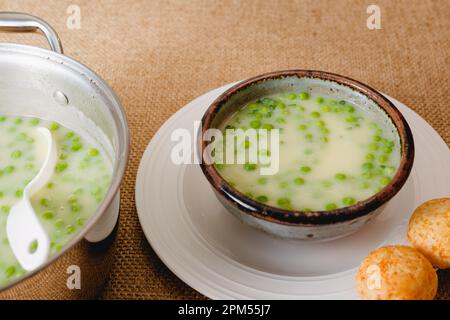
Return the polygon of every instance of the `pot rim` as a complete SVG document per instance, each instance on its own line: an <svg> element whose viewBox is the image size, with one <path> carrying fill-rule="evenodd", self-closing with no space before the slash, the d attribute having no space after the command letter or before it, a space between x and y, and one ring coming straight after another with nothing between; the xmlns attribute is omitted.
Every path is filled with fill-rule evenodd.
<svg viewBox="0 0 450 320"><path fill-rule="evenodd" d="M104 212L108 209L119 189L121 183L127 167L130 145L130 133L127 118L123 107L119 99L110 86L95 72L92 69L68 56L46 49L29 45L1 42L0 45L0 57L2 52L21 54L39 58L60 65L58 67L70 69L78 73L82 79L91 85L102 98L103 103L105 103L110 111L114 109L118 115L111 114L114 120L115 127L120 127L124 135L118 139L122 139L123 149L119 148L120 153L115 153L115 160L112 179L110 186L102 202L82 229L55 254L51 256L44 264L35 270L26 273L22 276L9 282L4 286L0 286L0 292L5 291L17 284L35 275L57 260L84 238L87 233L93 228Z"/></svg>
<svg viewBox="0 0 450 320"><path fill-rule="evenodd" d="M229 204L243 212L258 219L279 224L294 226L306 226L327 225L349 221L366 215L380 207L394 197L403 186L411 171L414 159L414 140L408 124L398 109L385 97L374 89L356 80L336 74L322 71L293 69L265 73L240 82L221 94L209 107L202 118L199 145L199 150L201 154L201 169L209 182L218 195L223 197ZM212 127L212 122L224 104L234 95L241 91L261 82L276 80L288 77L307 78L315 78L321 80L334 82L349 88L360 93L376 103L391 120L397 130L401 145L401 157L399 166L396 173L389 184L370 197L351 206L328 211L309 211L287 210L272 206L266 205L249 198L229 184L219 173L214 165L210 163L203 152L208 144L202 138L207 130Z"/></svg>

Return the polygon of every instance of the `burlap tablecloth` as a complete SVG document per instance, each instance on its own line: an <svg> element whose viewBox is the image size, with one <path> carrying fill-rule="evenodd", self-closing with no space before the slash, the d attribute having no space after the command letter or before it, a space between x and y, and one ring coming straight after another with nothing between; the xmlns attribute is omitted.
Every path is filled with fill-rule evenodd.
<svg viewBox="0 0 450 320"><path fill-rule="evenodd" d="M357 1L330 0L326 1L250 0L209 1L205 0L154 1L86 0L0 0L0 10L29 12L46 20L59 32L66 54L93 68L111 85L121 100L127 112L132 135L130 162L122 189L121 215L114 266L109 282L103 293L103 298L166 299L204 298L168 271L149 246L140 228L134 202L134 190L135 178L140 159L149 141L161 125L175 112L192 99L218 86L269 71L292 68L319 69L346 75L366 83L398 99L413 109L430 123L449 145L450 141L450 41L450 1L395 0ZM366 25L368 5L374 3L381 7L381 30L369 30ZM48 46L38 35L24 35L0 34L0 41L13 41ZM81 30L67 28L67 8L73 4L81 8ZM449 272L440 272L440 298L449 298Z"/></svg>

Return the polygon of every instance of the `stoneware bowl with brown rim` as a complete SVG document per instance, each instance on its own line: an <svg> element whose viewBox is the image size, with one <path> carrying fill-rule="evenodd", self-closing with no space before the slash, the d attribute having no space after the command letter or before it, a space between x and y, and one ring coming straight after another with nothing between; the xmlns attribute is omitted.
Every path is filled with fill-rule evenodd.
<svg viewBox="0 0 450 320"><path fill-rule="evenodd" d="M385 204L394 197L404 185L410 173L414 158L414 143L410 128L402 115L390 101L377 91L362 83L340 75L320 71L302 70L288 70L268 73L244 81L227 90L212 103L202 118L202 125L199 133L203 136L208 129L217 128L240 108L249 102L268 95L292 91L299 92L303 91L332 96L337 100L346 100L358 106L367 111L370 117L390 130L397 136L400 143L401 157L399 167L390 183L377 193L365 200L359 202L354 205L329 211L301 211L287 210L262 204L246 196L234 188L224 180L211 162L208 153L204 151L210 142L199 139L199 149L202 161L201 168L220 202L234 215L248 225L262 230L270 234L286 238L307 240L316 239L334 239L353 233L365 225L381 212Z"/></svg>

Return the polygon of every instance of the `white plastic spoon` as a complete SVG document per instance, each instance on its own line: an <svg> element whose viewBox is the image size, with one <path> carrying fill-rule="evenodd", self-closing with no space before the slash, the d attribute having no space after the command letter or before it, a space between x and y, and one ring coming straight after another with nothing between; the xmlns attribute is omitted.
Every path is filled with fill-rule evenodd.
<svg viewBox="0 0 450 320"><path fill-rule="evenodd" d="M39 172L24 190L22 199L15 204L11 209L7 219L6 230L9 244L15 256L20 264L25 270L30 271L34 270L43 264L48 258L50 247L50 241L48 236L41 224L30 202L30 198L48 182L53 174L57 159L57 153L56 144L51 133L47 128L39 127L37 130L45 136L47 143L47 152L45 160ZM31 248L35 248L34 252Z"/></svg>

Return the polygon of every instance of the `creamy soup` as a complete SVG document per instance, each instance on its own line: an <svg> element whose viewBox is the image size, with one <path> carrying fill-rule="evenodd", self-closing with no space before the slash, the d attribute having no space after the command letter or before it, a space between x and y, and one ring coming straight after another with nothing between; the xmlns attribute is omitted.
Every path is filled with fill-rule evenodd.
<svg viewBox="0 0 450 320"><path fill-rule="evenodd" d="M34 209L51 240L51 254L55 253L77 233L95 211L105 195L111 181L112 167L110 163L98 147L89 142L77 133L70 130L55 122L50 122L34 118L0 116L0 285L4 285L13 279L25 273L16 260L8 244L6 233L6 222L10 209L22 196L23 191L26 186L36 175L43 163L47 150L45 138L35 129L41 126L48 127L52 133L57 145L58 159L53 176L46 186L36 193L31 200Z"/></svg>
<svg viewBox="0 0 450 320"><path fill-rule="evenodd" d="M352 205L373 195L389 183L399 166L400 154L398 134L389 129L387 125L375 122L365 111L346 101L336 101L331 97L312 95L306 92L271 95L247 104L229 119L221 128L224 132L228 129L279 129L280 138L279 151L279 170L277 174L264 176L259 172L260 164L247 162L243 164L216 163L216 167L222 176L239 191L259 202L281 208L308 211L316 211L331 210ZM236 153L244 153L253 148L249 140L236 146ZM257 150L263 152L270 154L270 150ZM229 140L225 145L230 145Z"/></svg>

